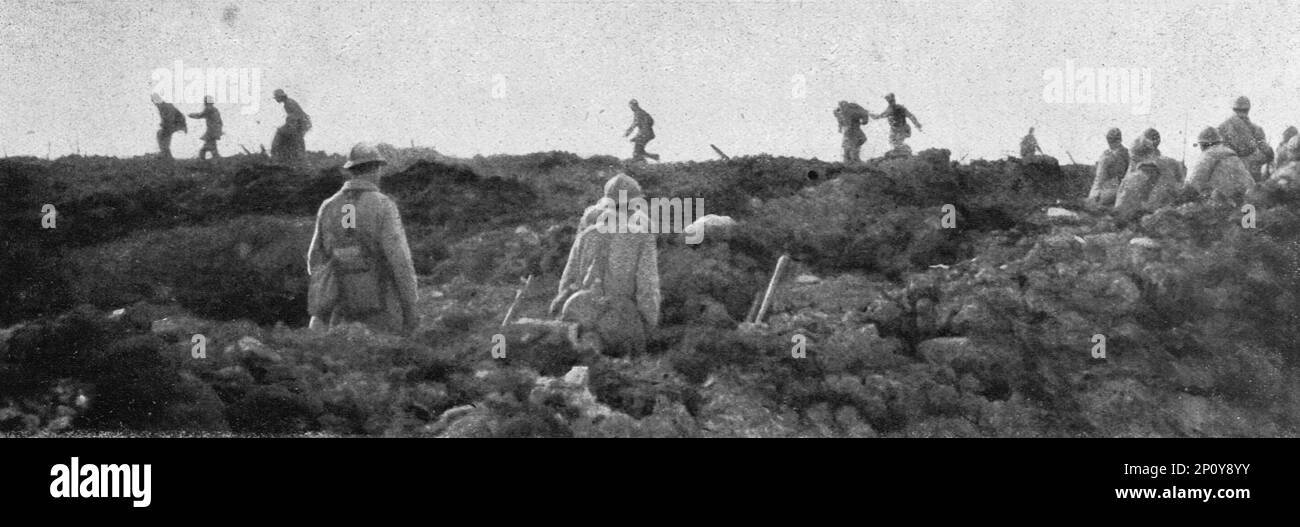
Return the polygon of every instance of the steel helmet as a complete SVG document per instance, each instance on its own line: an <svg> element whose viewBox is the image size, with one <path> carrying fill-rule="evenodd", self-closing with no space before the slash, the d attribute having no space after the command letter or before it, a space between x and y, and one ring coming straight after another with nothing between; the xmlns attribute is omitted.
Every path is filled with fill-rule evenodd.
<svg viewBox="0 0 1300 527"><path fill-rule="evenodd" d="M1130 153L1133 159L1141 159L1153 155L1155 152L1155 147L1151 141L1144 137L1140 137L1135 140L1130 148Z"/></svg>
<svg viewBox="0 0 1300 527"><path fill-rule="evenodd" d="M362 142L356 144L350 151L347 162L342 167L346 169L350 169L363 164L372 163L377 163L386 165L387 161L383 158L375 144L367 142Z"/></svg>
<svg viewBox="0 0 1300 527"><path fill-rule="evenodd" d="M1118 128L1112 128L1107 131L1106 136L1107 140L1119 141L1122 140L1122 131Z"/></svg>
<svg viewBox="0 0 1300 527"><path fill-rule="evenodd" d="M1236 99L1234 104L1233 109L1239 111L1249 111L1251 107L1250 100L1245 96L1241 96Z"/></svg>
<svg viewBox="0 0 1300 527"><path fill-rule="evenodd" d="M1151 141L1154 145L1159 146L1161 139L1161 137L1158 131L1153 128L1147 128L1143 133L1143 137Z"/></svg>
<svg viewBox="0 0 1300 527"><path fill-rule="evenodd" d="M613 200L619 199L619 190L626 191L626 198L629 199L643 196L643 192L638 182L629 176L623 173L618 173L607 181L604 187L604 196Z"/></svg>
<svg viewBox="0 0 1300 527"><path fill-rule="evenodd" d="M1207 127L1202 130L1198 136L1198 141L1193 144L1199 146L1202 145L1211 145L1221 143L1222 139L1217 131L1214 127Z"/></svg>
<svg viewBox="0 0 1300 527"><path fill-rule="evenodd" d="M214 97L210 95L206 95L203 99L204 104L213 104L214 102Z"/></svg>

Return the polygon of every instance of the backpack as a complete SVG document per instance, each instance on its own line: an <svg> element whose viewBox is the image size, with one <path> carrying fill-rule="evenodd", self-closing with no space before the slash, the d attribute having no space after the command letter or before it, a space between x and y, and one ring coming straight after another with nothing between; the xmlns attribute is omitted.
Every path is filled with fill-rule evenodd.
<svg viewBox="0 0 1300 527"><path fill-rule="evenodd" d="M609 302L604 286L608 269L609 247L612 240L606 239L600 239L601 246L593 261L584 274L580 290L574 293L565 301L561 315L561 319L576 321L582 326L591 327L596 326L602 314L607 312Z"/></svg>
<svg viewBox="0 0 1300 527"><path fill-rule="evenodd" d="M1256 150L1256 141L1253 127L1247 122L1237 117L1233 117L1226 121L1219 131L1224 137L1224 142L1240 157L1246 157L1252 155Z"/></svg>
<svg viewBox="0 0 1300 527"><path fill-rule="evenodd" d="M329 268L326 272L332 274L337 286L337 300L334 307L344 315L351 317L364 317L382 311L385 307L382 301L380 278L380 258L376 257L376 252L355 225L349 228L344 228L333 244L327 264ZM362 193L371 191L367 189L350 189L345 192L345 204L355 204Z"/></svg>
<svg viewBox="0 0 1300 527"><path fill-rule="evenodd" d="M571 296L565 303L561 316L561 320L576 321L583 332L592 332L599 336L601 353L613 356L644 352L647 335L643 321L633 302L629 299L609 296L606 286L608 282L610 249L613 240L603 240L604 244L600 249L596 258L585 274L582 289Z"/></svg>

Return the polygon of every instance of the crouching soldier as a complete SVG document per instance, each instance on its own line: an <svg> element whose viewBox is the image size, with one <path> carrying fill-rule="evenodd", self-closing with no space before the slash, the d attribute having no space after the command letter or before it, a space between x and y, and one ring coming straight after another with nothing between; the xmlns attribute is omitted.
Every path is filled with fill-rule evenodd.
<svg viewBox="0 0 1300 527"><path fill-rule="evenodd" d="M308 254L309 271L312 275L310 301L313 328L350 322L360 322L377 331L409 335L418 326L416 279L411 255L398 209L393 200L379 191L378 182L382 166L387 164L373 144L360 143L354 146L344 167L351 175L339 192L323 202L318 213L314 235Z"/></svg>
<svg viewBox="0 0 1300 527"><path fill-rule="evenodd" d="M643 210L632 210L629 200L644 197L638 183L629 176L618 174L605 184L605 197L615 201L613 206L602 211L594 224L582 230L575 239L564 274L572 284L575 277L581 277L577 292L564 298L573 286L566 288L565 279L561 279L561 289L552 307L563 301L561 319L578 323L581 334L593 337L602 353L615 356L645 352L649 332L659 324L661 298L657 265L657 252L655 235L649 231L649 218Z"/></svg>
<svg viewBox="0 0 1300 527"><path fill-rule="evenodd" d="M1245 164L1236 152L1223 143L1223 139L1215 128L1209 126L1199 134L1196 145L1202 149L1202 156L1192 171L1187 185L1217 201L1225 201L1240 205L1246 193L1253 189L1254 182Z"/></svg>
<svg viewBox="0 0 1300 527"><path fill-rule="evenodd" d="M1178 179L1177 162L1159 155L1152 141L1144 137L1135 141L1131 149L1133 167L1120 183L1114 208L1118 217L1128 219L1171 203L1177 199L1182 184Z"/></svg>

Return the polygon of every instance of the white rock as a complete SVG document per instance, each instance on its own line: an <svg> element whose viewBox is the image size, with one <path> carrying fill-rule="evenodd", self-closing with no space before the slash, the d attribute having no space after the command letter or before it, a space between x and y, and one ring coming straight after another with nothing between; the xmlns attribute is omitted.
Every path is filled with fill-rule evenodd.
<svg viewBox="0 0 1300 527"><path fill-rule="evenodd" d="M1159 248L1160 244L1156 241L1147 237L1138 237L1133 239L1129 243L1133 246L1143 248L1154 249Z"/></svg>
<svg viewBox="0 0 1300 527"><path fill-rule="evenodd" d="M820 282L822 280L820 278L814 275L808 274L801 274L796 277L795 282L799 284L811 284Z"/></svg>
<svg viewBox="0 0 1300 527"><path fill-rule="evenodd" d="M564 382L573 385L580 385L584 386L587 384L588 372L588 366L574 366L564 377Z"/></svg>
<svg viewBox="0 0 1300 527"><path fill-rule="evenodd" d="M1056 219L1077 220L1080 216L1078 214L1070 210L1058 207L1049 207L1046 211L1046 217Z"/></svg>
<svg viewBox="0 0 1300 527"><path fill-rule="evenodd" d="M686 228L684 232L688 234L707 231L701 231L707 228L722 228L734 226L737 222L732 217L709 214L697 219L688 226Z"/></svg>

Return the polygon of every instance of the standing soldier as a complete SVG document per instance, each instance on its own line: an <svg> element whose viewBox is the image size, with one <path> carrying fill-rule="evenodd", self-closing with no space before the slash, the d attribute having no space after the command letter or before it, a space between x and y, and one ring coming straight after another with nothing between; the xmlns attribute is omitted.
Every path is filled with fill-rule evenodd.
<svg viewBox="0 0 1300 527"><path fill-rule="evenodd" d="M279 160L298 160L305 154L305 133L311 129L311 122L309 117L295 100L288 97L282 89L275 89L274 94L274 100L283 103L286 114L285 124L278 128L272 143L272 156Z"/></svg>
<svg viewBox="0 0 1300 527"><path fill-rule="evenodd" d="M1122 132L1117 128L1111 128L1106 135L1108 146L1096 163L1094 181L1087 198L1092 205L1109 206L1115 202L1120 184L1129 168L1130 152L1122 143Z"/></svg>
<svg viewBox="0 0 1300 527"><path fill-rule="evenodd" d="M205 119L206 128L204 135L200 138L205 142L199 152L199 159L205 159L205 154L211 152L213 159L220 157L217 146L217 141L223 134L223 122L219 112L215 106L213 97L209 95L204 97L204 107L203 111L189 114L189 117L197 119Z"/></svg>
<svg viewBox="0 0 1300 527"><path fill-rule="evenodd" d="M1249 118L1251 103L1247 97L1241 96L1235 102L1233 108L1234 114L1219 125L1217 131L1223 142L1239 156L1253 179L1258 182L1261 178L1261 170L1263 165L1272 162L1274 153L1271 146L1267 142L1263 128L1251 122Z"/></svg>
<svg viewBox="0 0 1300 527"><path fill-rule="evenodd" d="M160 95L156 93L150 95L152 102L157 106L160 116L160 127L156 136L161 158L169 160L173 159L170 148L172 135L178 131L187 133L187 124L184 115L172 104L164 101Z"/></svg>
<svg viewBox="0 0 1300 527"><path fill-rule="evenodd" d="M412 258L397 206L394 201L379 190L378 183L383 165L387 164L374 144L360 143L353 147L344 166L351 176L337 193L323 202L318 212L314 235L308 253L309 273L313 275L311 296L322 296L320 289L338 291L326 305L312 306L310 328L319 329L327 322L330 326L350 322L360 322L377 331L408 335L417 328L417 287Z"/></svg>
<svg viewBox="0 0 1300 527"><path fill-rule="evenodd" d="M860 151L867 138L860 127L870 119L871 115L867 110L858 104L845 101L840 101L834 113L838 123L839 130L843 135L842 143L843 155L843 164L848 164L861 162Z"/></svg>
<svg viewBox="0 0 1300 527"><path fill-rule="evenodd" d="M654 121L650 114L642 109L636 99L631 99L629 105L634 115L634 121L625 132L624 137L629 136L634 129L639 131L631 140L634 144L633 161L643 161L648 157L657 161L661 158L658 154L648 153L645 149L647 143L656 137L653 131Z"/></svg>
<svg viewBox="0 0 1300 527"><path fill-rule="evenodd" d="M886 118L890 126L890 143L892 148L891 152L904 155L910 154L910 149L903 143L912 134L907 122L908 119L915 125L918 131L922 130L922 126L911 112L905 106L896 103L894 93L889 93L884 97L888 104L886 108L881 114L870 116L877 119Z"/></svg>
<svg viewBox="0 0 1300 527"><path fill-rule="evenodd" d="M1020 146L1020 157L1024 160L1030 159L1042 152L1041 148L1038 143L1034 135L1034 128L1030 127L1026 136L1023 137Z"/></svg>

